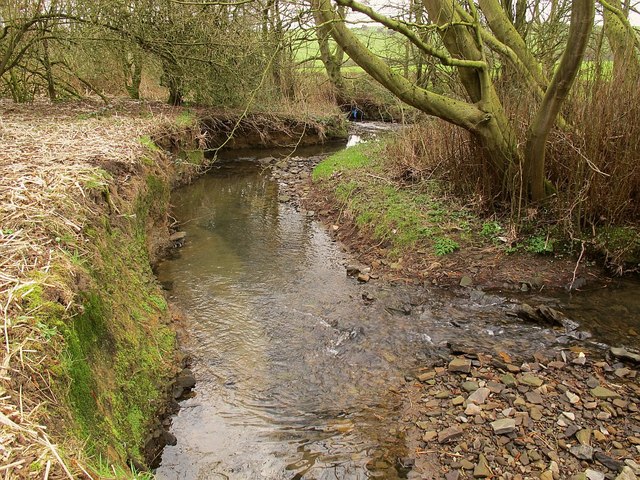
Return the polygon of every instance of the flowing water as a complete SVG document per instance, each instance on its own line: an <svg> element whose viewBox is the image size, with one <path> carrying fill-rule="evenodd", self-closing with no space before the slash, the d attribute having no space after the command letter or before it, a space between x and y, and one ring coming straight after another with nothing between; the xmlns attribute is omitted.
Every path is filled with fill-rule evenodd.
<svg viewBox="0 0 640 480"><path fill-rule="evenodd" d="M171 428L179 443L166 448L156 475L160 479L322 479L407 478L407 471L395 461L407 454L401 432L396 430L400 400L394 390L415 368L440 355L444 356L446 341L465 341L479 350L507 351L524 354L557 346L557 335L550 330L518 321L507 314L511 304L503 298L478 292L462 297L439 290L413 290L398 286L361 285L345 275L345 257L319 224L278 200L278 185L253 157L219 165L214 171L173 194L174 214L188 235L184 247L160 265L158 274L173 301L185 311L188 335L183 345L193 358L193 370L198 380L193 397L183 401ZM582 299L566 297L553 300L575 318L593 326L598 340L608 339L597 332L600 325L619 321L626 328L638 328L640 309L638 284L621 290L630 298L611 315L605 315L622 294L606 292L596 307Z"/></svg>

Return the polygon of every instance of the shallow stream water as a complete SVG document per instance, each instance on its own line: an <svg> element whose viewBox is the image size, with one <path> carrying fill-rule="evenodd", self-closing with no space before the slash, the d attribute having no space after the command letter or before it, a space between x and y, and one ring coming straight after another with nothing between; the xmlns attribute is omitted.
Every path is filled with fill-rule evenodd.
<svg viewBox="0 0 640 480"><path fill-rule="evenodd" d="M396 430L400 400L395 390L414 369L446 353L445 342L465 342L480 350L527 354L558 346L558 335L549 329L522 322L506 314L512 305L505 297L474 292L463 296L440 290L422 290L390 285L360 284L345 275L345 263L350 262L318 223L278 200L279 186L256 159L275 152L252 153L235 162L222 163L209 174L174 193L174 214L188 235L184 246L159 266L158 275L173 301L186 312L188 333L183 346L193 358L193 370L198 381L193 398L183 401L171 428L179 443L165 449L157 479L322 479L406 478L409 472L396 461L407 454L401 432ZM640 330L640 288L634 283L617 292L599 291L603 299L590 303L589 297L560 297L551 301L596 333L596 341L628 342L630 337L623 333L607 337L612 328Z"/></svg>

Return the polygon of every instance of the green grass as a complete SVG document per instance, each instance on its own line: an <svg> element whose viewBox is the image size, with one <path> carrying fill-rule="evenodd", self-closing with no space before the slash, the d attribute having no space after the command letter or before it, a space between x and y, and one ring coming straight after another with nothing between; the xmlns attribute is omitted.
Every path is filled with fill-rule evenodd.
<svg viewBox="0 0 640 480"><path fill-rule="evenodd" d="M349 170L358 169L370 165L372 161L372 157L367 154L367 150L371 149L371 145L363 143L340 151L330 157L315 167L312 173L312 179L315 181L329 177L335 173L344 172Z"/></svg>
<svg viewBox="0 0 640 480"><path fill-rule="evenodd" d="M384 178L384 163L381 145L365 143L339 152L320 163L314 170L312 178L324 188L330 189L342 208L352 216L360 229L369 232L376 241L388 245L391 257L397 258L409 251L417 249L430 249L434 255L447 255L459 249L461 243L469 240L475 221L470 212L461 207L453 207L453 203L444 203L439 199L441 192L437 184L424 185L414 188L399 188Z"/></svg>

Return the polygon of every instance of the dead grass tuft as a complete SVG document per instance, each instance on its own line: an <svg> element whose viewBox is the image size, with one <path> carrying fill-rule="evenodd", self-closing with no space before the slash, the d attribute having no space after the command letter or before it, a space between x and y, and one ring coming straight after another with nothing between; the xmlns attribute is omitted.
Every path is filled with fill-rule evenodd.
<svg viewBox="0 0 640 480"><path fill-rule="evenodd" d="M110 171L129 171L139 165L148 148L139 141L142 136L154 134L180 111L160 105L121 101L106 108L101 104L91 102L53 105L47 102L21 105L0 101L0 275L0 323L2 343L0 349L0 473L4 478L44 478L67 478L89 477L79 464L62 453L52 442L46 428L48 405L57 401L50 387L50 380L43 366L51 363L55 353L48 345L46 334L36 324L37 312L26 309L23 300L43 279L47 282L53 265L66 265L73 276L73 267L63 247L65 243L78 247L77 255L83 256L84 230L90 220L97 215L91 190L113 180L98 173L98 166ZM69 288L53 279L46 287L60 292L57 300L67 310L73 308L75 299ZM129 180L125 174L116 181L125 183Z"/></svg>

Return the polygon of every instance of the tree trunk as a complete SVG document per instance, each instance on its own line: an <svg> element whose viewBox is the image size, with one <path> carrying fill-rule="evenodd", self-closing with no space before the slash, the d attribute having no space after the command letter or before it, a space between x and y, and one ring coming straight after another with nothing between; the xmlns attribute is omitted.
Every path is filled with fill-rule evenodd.
<svg viewBox="0 0 640 480"><path fill-rule="evenodd" d="M545 199L545 148L548 135L555 122L561 107L569 93L574 80L579 70L593 24L595 13L594 0L573 0L568 41L561 59L551 82L547 89L542 103L528 130L525 151L525 178L531 199L536 202Z"/></svg>
<svg viewBox="0 0 640 480"><path fill-rule="evenodd" d="M617 81L623 81L626 79L630 79L634 80L640 77L640 58L635 48L639 48L637 34L624 14L620 0L599 1L603 5L604 21L604 29L614 57L614 66L613 64L614 78Z"/></svg>

